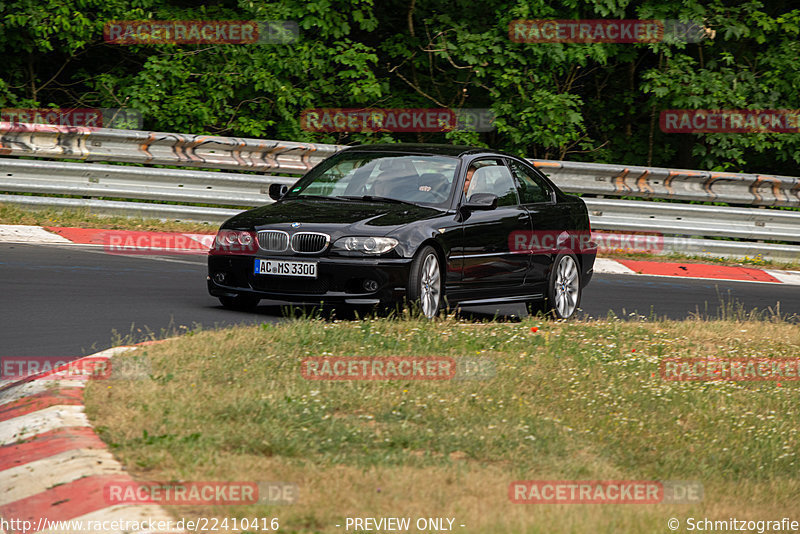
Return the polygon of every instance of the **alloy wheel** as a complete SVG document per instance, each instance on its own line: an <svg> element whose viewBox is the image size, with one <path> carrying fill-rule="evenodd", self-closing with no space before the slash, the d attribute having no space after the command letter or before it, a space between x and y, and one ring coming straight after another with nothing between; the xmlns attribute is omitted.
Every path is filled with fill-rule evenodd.
<svg viewBox="0 0 800 534"><path fill-rule="evenodd" d="M441 278L438 260L434 253L427 255L423 263L420 281L420 301L423 313L426 317L431 318L435 316L438 311L441 294Z"/></svg>
<svg viewBox="0 0 800 534"><path fill-rule="evenodd" d="M557 267L557 275L555 283L555 306L560 317L564 318L568 318L576 311L579 291L579 281L578 268L574 259L570 256L563 256Z"/></svg>

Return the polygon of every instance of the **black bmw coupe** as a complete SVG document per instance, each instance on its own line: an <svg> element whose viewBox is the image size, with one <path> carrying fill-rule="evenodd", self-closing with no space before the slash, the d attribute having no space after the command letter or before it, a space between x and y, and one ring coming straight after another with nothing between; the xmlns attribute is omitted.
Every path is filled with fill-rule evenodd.
<svg viewBox="0 0 800 534"><path fill-rule="evenodd" d="M388 144L350 147L324 160L289 188L275 184L269 190L274 203L242 212L222 224L208 259L208 289L226 308L251 309L262 299L341 306L393 306L400 303L415 303L426 317L433 317L444 307L525 302L558 318L570 318L579 307L582 290L591 278L597 249L591 239L587 208L580 198L564 194L542 173L523 159L486 149L445 145Z"/></svg>

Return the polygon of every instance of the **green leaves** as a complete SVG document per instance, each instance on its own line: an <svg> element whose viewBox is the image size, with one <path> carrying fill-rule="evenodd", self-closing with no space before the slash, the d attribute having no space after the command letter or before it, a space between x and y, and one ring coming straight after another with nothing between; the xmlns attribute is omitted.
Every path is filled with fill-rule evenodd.
<svg viewBox="0 0 800 534"><path fill-rule="evenodd" d="M198 5L151 0L16 0L0 4L0 49L5 61L0 76L0 104L4 107L129 107L143 112L145 129L341 143L420 141L487 145L527 156L797 174L800 154L799 134L664 134L658 127L658 113L665 109L799 109L800 9L783 9L757 1L695 0L567 0L557 5L543 0L432 0L428 2L356 0L246 0ZM432 133L314 133L300 128L301 111L319 107L378 107L491 108L497 117L496 131ZM208 44L111 45L103 42L103 26L109 20L294 20L300 29L299 40L290 44L244 45ZM707 27L710 36L698 43L665 42L645 44L516 43L508 38L509 23L516 19L578 19L645 19L695 21Z"/></svg>

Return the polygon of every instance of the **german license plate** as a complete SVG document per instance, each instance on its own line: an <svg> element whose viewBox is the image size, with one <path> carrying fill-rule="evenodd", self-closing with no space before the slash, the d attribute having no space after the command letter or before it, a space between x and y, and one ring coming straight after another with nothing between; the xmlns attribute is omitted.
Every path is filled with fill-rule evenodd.
<svg viewBox="0 0 800 534"><path fill-rule="evenodd" d="M280 260L255 259L254 270L255 274L302 277L317 278L317 262L288 261Z"/></svg>

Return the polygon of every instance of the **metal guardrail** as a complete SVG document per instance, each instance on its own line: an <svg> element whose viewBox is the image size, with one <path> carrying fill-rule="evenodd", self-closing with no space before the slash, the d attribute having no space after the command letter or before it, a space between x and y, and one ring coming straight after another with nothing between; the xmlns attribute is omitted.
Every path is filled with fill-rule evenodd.
<svg viewBox="0 0 800 534"><path fill-rule="evenodd" d="M783 241L800 243L800 211L776 210L699 205L662 202L648 202L612 199L584 198L593 228L618 231L643 231L669 234L735 238L753 240Z"/></svg>
<svg viewBox="0 0 800 534"><path fill-rule="evenodd" d="M532 163L548 175L566 192L588 194L695 201L720 202L734 204L760 206L787 206L800 207L800 178L781 176L643 167L562 161L539 160L531 159Z"/></svg>
<svg viewBox="0 0 800 534"><path fill-rule="evenodd" d="M68 195L166 201L217 205L256 206L272 202L268 194L269 185L275 183L290 185L297 180L297 176L271 176L177 169L169 169L122 165L113 165L0 158L0 190L7 192Z"/></svg>
<svg viewBox="0 0 800 534"><path fill-rule="evenodd" d="M21 156L209 168L276 173L269 175L117 165L0 158L0 192L42 195L71 195L89 198L64 198L24 195L0 195L0 202L46 207L83 207L96 212L219 223L238 211L221 206L255 206L269 203L268 188L271 183L292 184L300 175L343 146L152 132L74 128L33 125L27 128L0 123L0 155ZM680 200L716 201L742 205L800 206L800 178L653 168L529 159L567 192L588 194ZM585 197L593 228L614 231L647 231L684 236L719 237L800 243L800 211L708 206L669 202L651 202ZM711 240L690 242L679 237L672 242L665 238L665 248L725 255L754 255L756 250L774 258L800 259L800 246ZM205 207L100 199L96 197L204 204L218 207Z"/></svg>
<svg viewBox="0 0 800 534"><path fill-rule="evenodd" d="M297 177L255 175L175 169L155 169L144 167L30 160L2 159L0 163L0 189L7 192L133 199L205 204L216 206L258 206L272 202L267 193L270 183L292 185ZM648 202L586 197L593 227L604 230L627 231L650 231L670 234L712 236L748 239L800 242L800 212L791 211L694 205L666 202ZM157 213L157 207L150 207L150 213ZM179 213L171 205L169 213ZM139 214L146 208L135 207Z"/></svg>
<svg viewBox="0 0 800 534"><path fill-rule="evenodd" d="M303 174L323 159L346 147L339 145L322 144L156 132L0 123L0 155L27 156L42 158L71 159L224 169L242 171L268 171L286 174ZM531 159L532 163L548 174L565 192L604 195L723 202L743 205L800 207L800 178L782 176L704 171Z"/></svg>
<svg viewBox="0 0 800 534"><path fill-rule="evenodd" d="M272 171L294 174L303 174L319 162L342 148L334 145L169 133L128 130L96 129L0 122L0 155L27 156L42 158L73 159L92 161L120 162L188 167L199 167L248 171Z"/></svg>

